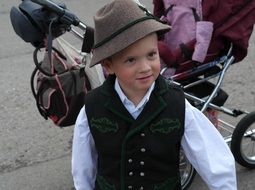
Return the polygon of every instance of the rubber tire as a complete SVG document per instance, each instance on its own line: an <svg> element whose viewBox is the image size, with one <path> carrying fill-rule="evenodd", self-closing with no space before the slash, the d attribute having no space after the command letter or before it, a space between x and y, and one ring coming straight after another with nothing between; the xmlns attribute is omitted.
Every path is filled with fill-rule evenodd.
<svg viewBox="0 0 255 190"><path fill-rule="evenodd" d="M189 176L187 176L185 181L182 181L181 186L182 186L182 190L187 190L190 186L193 181L194 178L196 174L196 170L194 168L187 159L185 155L184 154L186 164L190 167L190 169L188 175ZM182 176L181 177L182 179Z"/></svg>
<svg viewBox="0 0 255 190"><path fill-rule="evenodd" d="M231 150L235 158L236 162L245 167L248 168L252 169L255 168L255 160L253 161L246 159L242 153L241 148L241 141L247 129L253 124L255 124L255 111L254 111L248 114L240 120L235 129L232 135L231 146ZM254 142L255 144L255 141Z"/></svg>
<svg viewBox="0 0 255 190"><path fill-rule="evenodd" d="M195 176L196 176L196 171L192 165L191 168L192 166L191 171L191 172L189 176L188 180L185 181L183 185L182 183L182 190L187 190L189 188L193 181Z"/></svg>

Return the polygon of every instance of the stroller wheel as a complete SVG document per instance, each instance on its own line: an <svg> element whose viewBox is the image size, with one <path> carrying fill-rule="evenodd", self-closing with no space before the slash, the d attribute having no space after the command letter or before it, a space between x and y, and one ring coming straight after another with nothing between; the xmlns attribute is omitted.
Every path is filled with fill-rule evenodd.
<svg viewBox="0 0 255 190"><path fill-rule="evenodd" d="M190 163L186 157L182 149L180 151L180 157L179 170L181 178L181 182L182 190L187 190L191 184L196 174L196 170L194 168Z"/></svg>
<svg viewBox="0 0 255 190"><path fill-rule="evenodd" d="M232 135L231 148L231 150L234 156L236 161L241 165L247 168L255 168L255 111L248 114L240 120L240 121L237 125Z"/></svg>

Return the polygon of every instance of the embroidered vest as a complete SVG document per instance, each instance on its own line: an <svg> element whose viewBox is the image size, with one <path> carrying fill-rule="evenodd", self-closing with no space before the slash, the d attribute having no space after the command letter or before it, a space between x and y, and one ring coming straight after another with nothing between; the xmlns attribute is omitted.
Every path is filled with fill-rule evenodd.
<svg viewBox="0 0 255 190"><path fill-rule="evenodd" d="M149 100L140 115L135 119L131 116L122 103L114 88L115 76L109 76L102 86L88 93L85 98L86 112L88 119L90 129L93 136L98 154L98 169L96 183L96 190L124 190L128 189L143 190L177 190L181 189L179 170L179 155L180 143L184 130L185 104L183 92L177 87L169 84L160 76L156 81L155 88L152 93Z"/></svg>

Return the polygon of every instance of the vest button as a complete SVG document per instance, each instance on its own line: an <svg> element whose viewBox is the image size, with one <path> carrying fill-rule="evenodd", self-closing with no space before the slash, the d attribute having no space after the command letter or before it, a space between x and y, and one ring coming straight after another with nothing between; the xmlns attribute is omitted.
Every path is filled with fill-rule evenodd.
<svg viewBox="0 0 255 190"><path fill-rule="evenodd" d="M144 161L140 161L140 165L144 166L143 165L145 164Z"/></svg>
<svg viewBox="0 0 255 190"><path fill-rule="evenodd" d="M129 189L133 189L133 186L129 185L128 188Z"/></svg>
<svg viewBox="0 0 255 190"><path fill-rule="evenodd" d="M145 152L147 150L145 148L141 148L140 150L141 152Z"/></svg>
<svg viewBox="0 0 255 190"><path fill-rule="evenodd" d="M132 159L128 159L128 162L131 163L134 161Z"/></svg>
<svg viewBox="0 0 255 190"><path fill-rule="evenodd" d="M129 176L133 176L133 172L129 172Z"/></svg>
<svg viewBox="0 0 255 190"><path fill-rule="evenodd" d="M140 172L140 176L142 177L146 175L145 174L144 172Z"/></svg>

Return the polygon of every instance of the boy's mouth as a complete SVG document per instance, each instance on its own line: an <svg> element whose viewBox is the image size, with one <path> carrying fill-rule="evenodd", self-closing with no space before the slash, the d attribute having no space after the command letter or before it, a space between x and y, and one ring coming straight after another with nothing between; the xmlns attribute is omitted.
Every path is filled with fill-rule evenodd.
<svg viewBox="0 0 255 190"><path fill-rule="evenodd" d="M152 75L147 75L149 76L145 76L137 78L137 80L146 80L152 77Z"/></svg>

